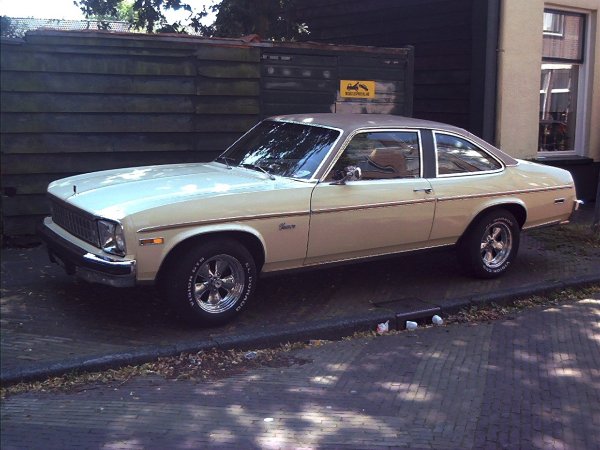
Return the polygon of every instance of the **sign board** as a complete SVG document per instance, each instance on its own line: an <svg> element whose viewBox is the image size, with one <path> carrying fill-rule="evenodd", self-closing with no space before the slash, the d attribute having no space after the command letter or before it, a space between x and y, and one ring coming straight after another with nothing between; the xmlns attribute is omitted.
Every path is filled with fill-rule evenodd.
<svg viewBox="0 0 600 450"><path fill-rule="evenodd" d="M355 80L340 80L340 93L341 97L350 98L375 98L375 81Z"/></svg>

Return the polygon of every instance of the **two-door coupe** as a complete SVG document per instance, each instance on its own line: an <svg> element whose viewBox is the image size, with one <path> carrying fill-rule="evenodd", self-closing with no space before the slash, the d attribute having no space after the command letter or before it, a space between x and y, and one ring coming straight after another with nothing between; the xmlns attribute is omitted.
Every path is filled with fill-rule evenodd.
<svg viewBox="0 0 600 450"><path fill-rule="evenodd" d="M90 281L117 286L127 286L156 281L167 299L187 318L207 325L227 322L246 305L256 286L258 274L355 260L454 244L465 267L475 276L492 278L506 271L517 254L521 229L566 222L578 203L572 177L566 170L517 160L462 129L439 123L387 115L310 114L273 117L259 123L212 162L130 168L98 172L65 178L51 183L48 188L52 211L40 229L53 261L61 262L68 271Z"/></svg>

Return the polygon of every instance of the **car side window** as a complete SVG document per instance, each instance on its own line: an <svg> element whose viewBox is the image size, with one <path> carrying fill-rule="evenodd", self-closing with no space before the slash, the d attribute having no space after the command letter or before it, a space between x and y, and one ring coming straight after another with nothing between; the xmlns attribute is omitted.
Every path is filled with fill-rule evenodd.
<svg viewBox="0 0 600 450"><path fill-rule="evenodd" d="M383 131L381 132L371 132L359 133L353 137L336 163L327 178L333 180L333 174L349 166L359 167L362 173L361 180L371 180L401 178L419 178L421 169L419 135L417 131Z"/></svg>
<svg viewBox="0 0 600 450"><path fill-rule="evenodd" d="M435 132L438 175L445 175L469 173L483 171L491 171L501 169L502 165L496 160L484 151L468 141L457 136Z"/></svg>

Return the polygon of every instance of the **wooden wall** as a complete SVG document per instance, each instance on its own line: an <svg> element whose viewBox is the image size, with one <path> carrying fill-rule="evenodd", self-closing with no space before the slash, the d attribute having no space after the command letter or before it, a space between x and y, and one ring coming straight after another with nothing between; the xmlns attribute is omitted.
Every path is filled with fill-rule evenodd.
<svg viewBox="0 0 600 450"><path fill-rule="evenodd" d="M23 42L3 40L1 52L1 126L3 235L33 234L36 221L48 213L45 197L46 185L52 180L77 173L121 167L177 162L207 161L212 159L258 120L260 115L260 48L197 44L193 40L82 33L33 32Z"/></svg>
<svg viewBox="0 0 600 450"><path fill-rule="evenodd" d="M413 61L411 48L393 49L329 50L326 45L321 48L306 48L292 47L288 45L274 48L264 48L262 54L261 99L263 112L266 116L295 113L317 113L322 112L412 115L412 87ZM375 82L375 97L370 99L344 97L340 93L340 80L367 80Z"/></svg>
<svg viewBox="0 0 600 450"><path fill-rule="evenodd" d="M362 111L410 114L412 103L412 49L379 50L285 43L257 43L231 39L212 40L181 36L156 36L99 32L36 31L28 33L25 40L1 40L1 107L0 130L3 236L33 234L37 223L49 212L45 196L46 187L50 181L74 174L114 168L178 162L202 162L211 160L264 116L280 113L316 112L358 107ZM340 101L338 76L381 81L378 88L382 94L371 102ZM320 68L311 66L318 58L331 60L329 79L320 79ZM267 55L285 55L285 59L275 61ZM282 74L279 78L271 76L271 69ZM398 63L389 68L385 61Z"/></svg>
<svg viewBox="0 0 600 450"><path fill-rule="evenodd" d="M298 8L301 20L306 22L311 32L307 39L315 41L386 47L414 46L414 98L413 113L414 117L451 123L469 129L477 134L481 131L478 115L480 111L480 92L473 91L472 80L481 68L479 58L485 54L473 50L478 48L475 41L484 38L475 34L476 22L485 18L476 16L473 1L482 3L486 0L303 0Z"/></svg>

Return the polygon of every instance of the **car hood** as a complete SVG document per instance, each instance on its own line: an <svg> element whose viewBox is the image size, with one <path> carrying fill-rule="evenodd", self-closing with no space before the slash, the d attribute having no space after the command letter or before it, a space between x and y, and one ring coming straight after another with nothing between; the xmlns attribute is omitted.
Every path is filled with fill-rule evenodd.
<svg viewBox="0 0 600 450"><path fill-rule="evenodd" d="M97 216L118 220L140 211L163 205L186 201L195 198L225 196L237 193L248 193L276 189L292 184L305 183L285 178L271 179L265 174L247 169L234 167L230 169L217 163L199 163L129 168L91 173L70 177L52 182L47 189L50 194L72 205L85 210Z"/></svg>

